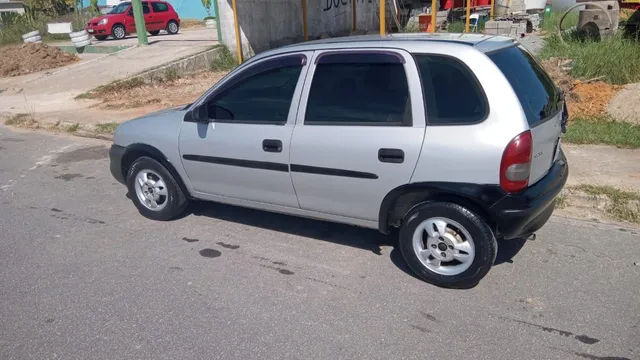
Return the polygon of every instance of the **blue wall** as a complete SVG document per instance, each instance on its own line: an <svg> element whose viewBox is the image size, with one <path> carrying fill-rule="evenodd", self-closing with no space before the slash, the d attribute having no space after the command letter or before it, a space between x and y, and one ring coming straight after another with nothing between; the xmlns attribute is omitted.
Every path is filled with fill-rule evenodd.
<svg viewBox="0 0 640 360"><path fill-rule="evenodd" d="M178 13L181 19L201 19L207 16L207 13L200 0L167 0L174 8ZM107 5L107 0L98 0L98 5ZM84 7L90 6L90 0L83 0ZM216 15L212 5L211 12L212 16Z"/></svg>

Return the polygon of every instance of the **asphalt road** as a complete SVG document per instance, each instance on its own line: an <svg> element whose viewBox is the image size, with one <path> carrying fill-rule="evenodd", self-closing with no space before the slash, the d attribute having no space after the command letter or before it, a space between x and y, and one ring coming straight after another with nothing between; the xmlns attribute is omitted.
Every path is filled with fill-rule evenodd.
<svg viewBox="0 0 640 360"><path fill-rule="evenodd" d="M198 204L188 216L165 224L143 219L125 196L125 188L112 179L108 171L107 142L29 132L16 132L0 126L0 359L483 359L640 359L640 230L555 217L539 232L536 241L502 243L496 265L480 285L470 290L444 290L422 282L411 275L391 239L373 231L214 204Z"/></svg>

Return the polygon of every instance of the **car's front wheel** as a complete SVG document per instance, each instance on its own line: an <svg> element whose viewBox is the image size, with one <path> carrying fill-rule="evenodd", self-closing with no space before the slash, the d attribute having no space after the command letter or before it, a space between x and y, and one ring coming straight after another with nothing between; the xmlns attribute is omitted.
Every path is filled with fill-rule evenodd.
<svg viewBox="0 0 640 360"><path fill-rule="evenodd" d="M399 237L399 243L402 254L410 268L422 279L434 285L451 288L468 288L476 285L490 270L497 254L497 243L493 232L484 220L472 211L456 204L444 202L432 202L417 206L404 218Z"/></svg>
<svg viewBox="0 0 640 360"><path fill-rule="evenodd" d="M120 24L117 24L112 27L112 35L114 39L119 39L117 40L124 39L126 36L126 30L124 26Z"/></svg>
<svg viewBox="0 0 640 360"><path fill-rule="evenodd" d="M150 219L163 221L170 220L183 214L188 204L188 200L180 187L174 178L164 166L154 159L147 157L140 157L134 161L129 170L127 176L127 185L131 199L142 215Z"/></svg>

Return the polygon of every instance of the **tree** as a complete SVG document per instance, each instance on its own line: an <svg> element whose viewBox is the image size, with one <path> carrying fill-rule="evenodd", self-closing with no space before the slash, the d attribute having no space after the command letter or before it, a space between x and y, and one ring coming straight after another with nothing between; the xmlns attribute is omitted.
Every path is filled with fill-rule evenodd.
<svg viewBox="0 0 640 360"><path fill-rule="evenodd" d="M202 4L205 8L207 12L209 18L211 15L211 8L212 4L211 1L213 0L201 0L202 2Z"/></svg>

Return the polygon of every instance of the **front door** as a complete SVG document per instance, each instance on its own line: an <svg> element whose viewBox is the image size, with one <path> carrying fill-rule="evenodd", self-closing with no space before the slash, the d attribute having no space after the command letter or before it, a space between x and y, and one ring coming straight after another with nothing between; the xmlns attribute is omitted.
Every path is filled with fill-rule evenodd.
<svg viewBox="0 0 640 360"><path fill-rule="evenodd" d="M419 78L413 58L405 51L345 49L341 51L316 52L304 89L291 145L291 165L292 177L300 205L302 209L372 221L377 221L383 197L396 187L409 183L418 159L425 132L424 109Z"/></svg>
<svg viewBox="0 0 640 360"><path fill-rule="evenodd" d="M289 170L290 142L301 92L308 66L306 61L313 53L305 53L271 57L246 66L218 85L199 103L207 106L211 122L207 124L185 121L180 132L180 151L184 167L195 191L206 194L290 207L299 208Z"/></svg>

